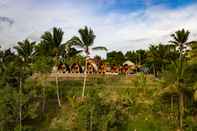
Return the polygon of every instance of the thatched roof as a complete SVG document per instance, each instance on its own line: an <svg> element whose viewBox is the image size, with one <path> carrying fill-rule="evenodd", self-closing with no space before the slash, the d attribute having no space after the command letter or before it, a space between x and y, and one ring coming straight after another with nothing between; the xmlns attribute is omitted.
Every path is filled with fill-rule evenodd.
<svg viewBox="0 0 197 131"><path fill-rule="evenodd" d="M135 64L129 60L128 60L124 62L123 65L134 66L135 66Z"/></svg>

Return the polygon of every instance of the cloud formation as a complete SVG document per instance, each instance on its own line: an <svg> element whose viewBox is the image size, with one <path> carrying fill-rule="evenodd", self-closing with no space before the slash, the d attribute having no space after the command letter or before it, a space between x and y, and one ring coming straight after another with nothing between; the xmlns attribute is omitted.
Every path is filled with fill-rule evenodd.
<svg viewBox="0 0 197 131"><path fill-rule="evenodd" d="M97 36L95 43L95 45L104 45L110 49L108 50L132 50L142 48L147 48L149 44L160 42L166 43L170 38L169 35L175 31L182 28L189 29L192 33L192 37L197 39L197 28L196 24L197 18L197 13L195 13L197 6L195 4L180 8L172 9L167 7L163 5L150 5L149 0L146 0L147 9L140 10L136 10L122 13L117 11L109 10L111 11L102 12L102 4L113 4L114 0L110 1L102 0L97 0L97 3L101 6L93 5L96 4L89 1L90 0L85 0L82 2L78 0L70 1L57 0L56 2L49 0L48 1L44 0L39 3L38 0L4 0L4 2L0 2L0 17L12 18L13 22L12 26L5 25L0 25L0 44L4 47L10 47L16 44L16 41L22 40L26 38L30 38L34 40L39 40L40 35L45 31L49 30L55 26L62 27L65 33L65 41L73 36L78 34L78 29L86 25L92 28Z"/></svg>

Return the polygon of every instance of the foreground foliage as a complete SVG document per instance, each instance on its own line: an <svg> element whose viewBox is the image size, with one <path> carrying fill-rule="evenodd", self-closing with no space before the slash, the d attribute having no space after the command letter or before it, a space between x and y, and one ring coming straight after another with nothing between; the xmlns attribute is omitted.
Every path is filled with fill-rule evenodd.
<svg viewBox="0 0 197 131"><path fill-rule="evenodd" d="M120 51L107 52L107 57L103 62L110 65L121 66L125 60L130 60L134 62L139 69L137 74L133 74L130 76L121 75L113 76L103 76L95 78L85 77L84 82L81 80L69 80L61 81L56 70L56 79L50 82L47 78L54 67L59 65L59 63L70 64L74 62L79 63L86 66L86 57L88 57L90 48L93 44L95 36L92 30L86 27L79 30L80 38L76 36L67 42L63 42L63 32L61 28L55 28L50 32L46 32L42 35L40 43L32 42L27 39L19 43L14 47L15 52L11 49L4 50L0 49L0 130L5 131L34 131L38 130L45 131L51 130L64 131L70 130L77 131L128 131L132 130L137 131L173 131L179 129L191 131L197 129L197 68L196 57L197 53L195 40L188 43L189 31L181 30L172 35L174 45L170 44L166 45L159 44L150 46L148 50L128 51L125 55ZM86 56L79 54L83 50L77 50L76 45L81 47L86 54ZM192 50L186 50L191 43ZM96 47L95 49L107 49L104 47ZM147 71L143 72L144 67ZM100 56L96 58L101 60ZM85 85L83 89L81 85ZM40 77L33 77L36 75Z"/></svg>

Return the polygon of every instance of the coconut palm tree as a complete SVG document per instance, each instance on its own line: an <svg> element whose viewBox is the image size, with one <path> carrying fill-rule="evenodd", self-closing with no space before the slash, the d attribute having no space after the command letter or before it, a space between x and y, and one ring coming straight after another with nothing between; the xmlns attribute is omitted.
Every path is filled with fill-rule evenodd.
<svg viewBox="0 0 197 131"><path fill-rule="evenodd" d="M152 45L149 47L148 56L149 56L148 59L148 63L152 68L153 72L155 76L158 76L158 72L161 71L161 68L165 62L164 63L166 54L166 49L164 49L164 45L158 44L160 45Z"/></svg>
<svg viewBox="0 0 197 131"><path fill-rule="evenodd" d="M183 87L183 64L185 59L184 55L188 48L191 44L196 43L196 41L190 41L188 42L190 32L187 30L182 29L177 31L173 34L170 36L174 39L169 42L172 43L176 46L176 48L179 52L179 61L177 71L177 87L179 90L179 126L182 131L183 123L184 107L184 103L183 96L184 98Z"/></svg>
<svg viewBox="0 0 197 131"><path fill-rule="evenodd" d="M73 46L77 46L83 49L84 52L86 56L84 73L84 79L83 86L82 97L84 96L85 92L86 83L87 73L86 74L87 70L87 58L88 58L90 54L90 50L102 50L107 51L107 48L102 46L96 47L92 47L94 43L94 41L96 37L96 36L91 28L89 28L86 26L83 28L79 29L79 31L78 31L80 35L80 37L76 36L72 37L68 42L68 44L72 45Z"/></svg>
<svg viewBox="0 0 197 131"><path fill-rule="evenodd" d="M156 45L152 45L149 47L149 51L147 52L148 56L148 58L146 62L148 62L145 64L148 64L151 68L152 66L152 71L153 71L155 76L159 75L158 74L158 72L163 72L166 67L167 64L175 63L177 59L177 51L174 51L172 47L174 46L170 45L167 45L160 44Z"/></svg>
<svg viewBox="0 0 197 131"><path fill-rule="evenodd" d="M53 32L45 32L41 37L41 43L42 51L45 52L49 52L46 54L53 57L55 62L55 66L57 66L59 61L60 56L62 49L63 48L64 48L62 44L63 39L63 35L64 33L61 28L58 28L54 27L52 31ZM58 74L56 71L56 90L57 88L56 92L58 101L58 104L61 108L61 103L59 93L58 75Z"/></svg>
<svg viewBox="0 0 197 131"><path fill-rule="evenodd" d="M54 27L52 30L52 32L47 31L47 32L44 33L41 37L41 43L43 44L43 48L47 50L45 51L49 53L48 55L55 57L57 57L58 58L62 50L62 48L64 48L62 44L63 38L64 33L61 28Z"/></svg>
<svg viewBox="0 0 197 131"><path fill-rule="evenodd" d="M18 56L21 57L22 61L26 64L30 64L32 61L34 53L34 47L36 43L37 42L31 42L27 39L21 42L19 42L16 44L18 45L13 48L17 51Z"/></svg>
<svg viewBox="0 0 197 131"><path fill-rule="evenodd" d="M22 68L21 69L21 70L19 78L19 104L20 102L19 109L19 113L20 129L21 131L22 123L22 97L21 99L22 93L23 80L24 76L23 71L24 71L26 66L28 66L28 64L31 64L33 58L34 52L34 44L35 46L36 42L31 42L27 39L25 40L16 44L18 45L13 48L17 51L18 57L21 59L18 61Z"/></svg>

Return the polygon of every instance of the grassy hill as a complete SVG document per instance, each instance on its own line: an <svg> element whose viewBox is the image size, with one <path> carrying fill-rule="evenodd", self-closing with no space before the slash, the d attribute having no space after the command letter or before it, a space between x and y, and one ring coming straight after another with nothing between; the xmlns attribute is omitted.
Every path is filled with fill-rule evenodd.
<svg viewBox="0 0 197 131"><path fill-rule="evenodd" d="M104 78L106 77L89 80L87 83L86 97L84 98L80 97L82 90L82 80L73 80L61 81L60 84L61 99L63 103L63 107L61 109L57 108L57 102L54 95L54 100L48 100L47 106L47 110L45 118L37 125L40 130L45 131L114 131L159 131L174 131L177 127L177 113L178 107L176 103L177 99L175 95L173 101L164 95L162 95L161 89L165 88L165 84L163 84L162 80L158 80L150 75L138 74L132 77L118 76L108 78ZM185 119L185 127L189 129L196 129L193 124L195 122L190 117Z"/></svg>

